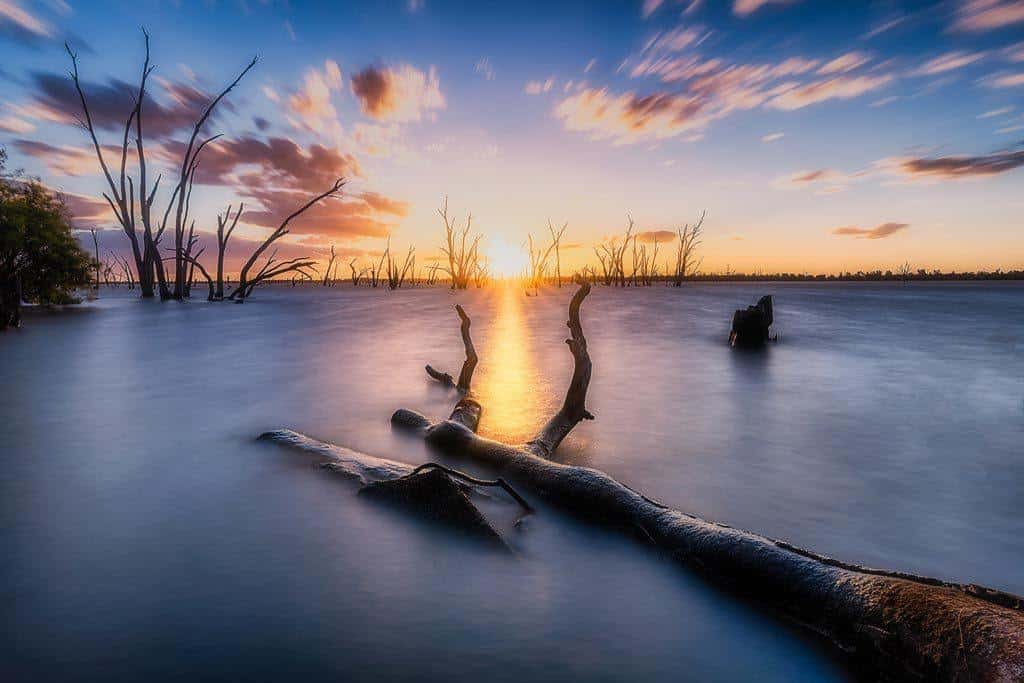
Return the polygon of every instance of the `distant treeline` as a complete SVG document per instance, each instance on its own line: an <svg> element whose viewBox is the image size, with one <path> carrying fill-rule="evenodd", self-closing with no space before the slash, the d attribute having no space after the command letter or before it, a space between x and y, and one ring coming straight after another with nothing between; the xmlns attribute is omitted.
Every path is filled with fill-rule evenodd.
<svg viewBox="0 0 1024 683"><path fill-rule="evenodd" d="M687 278L693 281L815 281L883 282L886 281L957 281L990 280L1024 280L1024 270L1005 270L960 272L920 269L910 273L877 270L823 274L795 273L764 273L760 272L750 273L698 273Z"/></svg>

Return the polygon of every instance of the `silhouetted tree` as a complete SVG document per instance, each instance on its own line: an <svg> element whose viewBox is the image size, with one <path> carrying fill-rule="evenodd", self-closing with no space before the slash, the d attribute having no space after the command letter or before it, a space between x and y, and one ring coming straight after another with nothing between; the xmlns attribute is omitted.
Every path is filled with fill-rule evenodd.
<svg viewBox="0 0 1024 683"><path fill-rule="evenodd" d="M682 228L677 229L679 241L677 249L673 283L675 287L680 287L684 281L690 277L699 269L702 259L697 260L696 252L702 241L702 231L706 212L702 212L698 221L692 225L688 223Z"/></svg>

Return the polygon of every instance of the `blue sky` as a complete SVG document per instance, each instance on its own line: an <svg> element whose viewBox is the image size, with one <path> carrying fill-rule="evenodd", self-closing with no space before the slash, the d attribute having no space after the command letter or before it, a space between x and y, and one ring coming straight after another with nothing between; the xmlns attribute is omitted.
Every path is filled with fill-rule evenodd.
<svg viewBox="0 0 1024 683"><path fill-rule="evenodd" d="M1024 3L1020 0L955 0L939 2L826 2L822 0L748 0L474 3L433 0L363 3L247 2L100 2L0 0L0 140L15 165L67 193L80 225L114 226L100 195L104 187L85 134L72 123L78 107L61 83L70 63L61 43L75 45L89 99L111 110L103 141L116 146L119 93L137 82L143 51L141 25L151 30L154 64L151 155L168 166L206 98L230 81L254 54L261 59L205 130L225 134L205 155L195 198L200 230L211 231L227 203L247 202L240 233L247 240L264 235L303 194L316 194L335 172L351 178L344 200L320 207L287 238L290 249L321 255L333 243L347 256L365 258L381 249L386 234L400 247L413 243L423 259L437 254L440 232L436 209L443 195L459 213L471 210L492 249L518 249L529 233L546 232L546 221L568 222L569 264L583 264L594 244L623 229L628 213L641 231L670 230L707 210L704 269L826 271L891 268L907 259L919 267L968 269L1024 267L1024 170ZM104 242L116 248L126 238L111 229Z"/></svg>

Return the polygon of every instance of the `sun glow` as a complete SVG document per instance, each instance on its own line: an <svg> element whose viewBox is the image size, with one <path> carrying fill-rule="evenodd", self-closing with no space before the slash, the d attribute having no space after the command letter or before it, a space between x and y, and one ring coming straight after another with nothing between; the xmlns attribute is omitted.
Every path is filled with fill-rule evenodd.
<svg viewBox="0 0 1024 683"><path fill-rule="evenodd" d="M496 277L505 278L513 278L524 274L528 268L528 259L523 247L508 243L502 236L498 235L487 240L484 250L484 255L487 261L491 274Z"/></svg>

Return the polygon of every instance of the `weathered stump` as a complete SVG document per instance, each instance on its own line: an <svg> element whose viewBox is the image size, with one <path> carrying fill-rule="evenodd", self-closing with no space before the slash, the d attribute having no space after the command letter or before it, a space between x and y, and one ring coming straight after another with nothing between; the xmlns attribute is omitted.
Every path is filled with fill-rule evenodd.
<svg viewBox="0 0 1024 683"><path fill-rule="evenodd" d="M733 317L729 340L731 346L753 348L763 346L770 338L769 329L773 321L773 305L771 295L766 295L761 298L756 305L749 306L745 309L737 309Z"/></svg>

